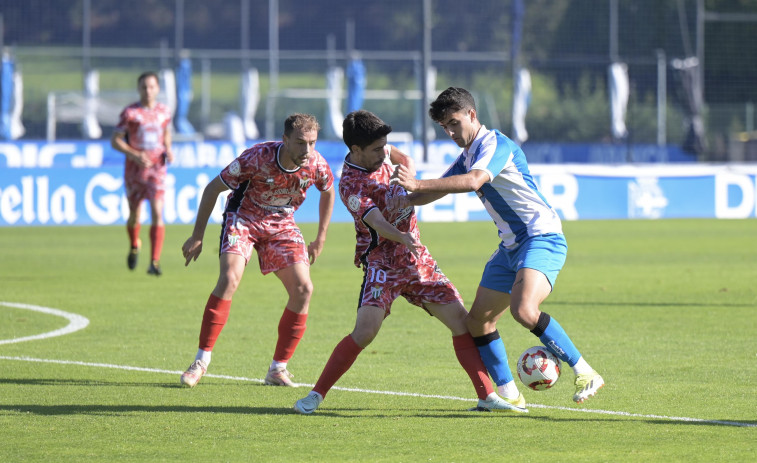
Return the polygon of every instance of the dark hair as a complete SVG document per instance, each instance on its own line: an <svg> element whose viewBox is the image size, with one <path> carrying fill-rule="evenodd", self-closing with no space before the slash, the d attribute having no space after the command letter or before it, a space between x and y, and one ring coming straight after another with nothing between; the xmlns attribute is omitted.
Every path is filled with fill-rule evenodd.
<svg viewBox="0 0 757 463"><path fill-rule="evenodd" d="M440 94L430 105L429 114L432 119L436 122L443 120L449 112L456 112L463 110L476 109L475 105L475 101L473 97L468 91L463 88L457 87L449 87Z"/></svg>
<svg viewBox="0 0 757 463"><path fill-rule="evenodd" d="M310 114L294 113L287 117L284 123L284 135L288 136L296 129L306 132L313 130L318 131L320 130L320 126L315 116Z"/></svg>
<svg viewBox="0 0 757 463"><path fill-rule="evenodd" d="M378 139L387 135L392 131L392 127L387 124L376 115L368 111L363 110L359 110L350 113L346 116L343 122L343 141L350 149L354 144L363 149Z"/></svg>
<svg viewBox="0 0 757 463"><path fill-rule="evenodd" d="M155 78L159 85L161 83L160 82L158 74L152 71L146 71L148 72L144 72L138 77L137 82L138 86L139 85L146 79L150 77L151 77Z"/></svg>

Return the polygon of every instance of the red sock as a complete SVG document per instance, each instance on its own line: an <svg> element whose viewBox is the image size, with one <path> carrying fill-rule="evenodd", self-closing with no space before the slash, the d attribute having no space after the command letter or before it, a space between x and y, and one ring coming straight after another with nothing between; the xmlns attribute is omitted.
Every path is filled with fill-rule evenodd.
<svg viewBox="0 0 757 463"><path fill-rule="evenodd" d="M199 348L208 351L212 350L219 335L226 323L229 315L231 300L223 300L211 294L206 304L204 312L199 340Z"/></svg>
<svg viewBox="0 0 757 463"><path fill-rule="evenodd" d="M494 391L492 384L485 366L480 356L479 352L471 335L468 333L452 337L454 349L459 362L469 376L473 384L479 399L484 399Z"/></svg>
<svg viewBox="0 0 757 463"><path fill-rule="evenodd" d="M304 334L306 326L307 313L299 314L285 308L280 320L278 327L278 338L273 358L274 361L287 363L291 358L297 346Z"/></svg>
<svg viewBox="0 0 757 463"><path fill-rule="evenodd" d="M327 393L345 372L349 369L363 349L355 343L351 335L347 335L335 348L330 357L313 390L325 397Z"/></svg>
<svg viewBox="0 0 757 463"><path fill-rule="evenodd" d="M127 234L128 234L132 249L133 248L138 248L140 245L139 235L140 231L140 224L136 223L133 227L126 225L127 230Z"/></svg>
<svg viewBox="0 0 757 463"><path fill-rule="evenodd" d="M159 261L161 254L164 241L165 231L165 226L160 226L152 225L150 228L151 256L153 261Z"/></svg>

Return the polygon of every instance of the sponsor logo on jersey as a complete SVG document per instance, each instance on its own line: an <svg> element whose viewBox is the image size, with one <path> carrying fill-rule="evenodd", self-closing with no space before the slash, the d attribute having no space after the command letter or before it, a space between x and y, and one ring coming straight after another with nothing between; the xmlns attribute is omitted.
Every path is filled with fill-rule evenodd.
<svg viewBox="0 0 757 463"><path fill-rule="evenodd" d="M240 164L238 160L234 160L229 166L229 170L228 171L231 175L236 176L238 176L241 172L241 168Z"/></svg>
<svg viewBox="0 0 757 463"><path fill-rule="evenodd" d="M407 218L412 214L414 210L413 206L409 206L409 207L404 208L399 211L400 213L399 215L392 223L393 226L397 227L398 224Z"/></svg>
<svg viewBox="0 0 757 463"><path fill-rule="evenodd" d="M351 195L348 199L347 204L350 210L354 212L358 211L360 207L360 199L355 195Z"/></svg>

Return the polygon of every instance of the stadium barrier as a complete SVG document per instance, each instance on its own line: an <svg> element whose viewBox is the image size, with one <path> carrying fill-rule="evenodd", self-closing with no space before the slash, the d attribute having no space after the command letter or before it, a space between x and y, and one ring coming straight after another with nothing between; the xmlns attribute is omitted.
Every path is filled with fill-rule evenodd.
<svg viewBox="0 0 757 463"><path fill-rule="evenodd" d="M695 164L687 162L672 150L662 155L659 149L647 152L666 162L598 164L589 161L597 157L612 158L615 148L603 149L601 145L581 149L559 145L543 147L528 145L536 152L550 152L552 157L567 157L575 149L584 153L585 162L541 163L531 158L531 172L545 197L565 220L600 219L725 218L753 218L757 216L757 164ZM73 225L123 225L129 213L123 188L123 157L103 142L64 142L49 144L42 142L0 143L0 226ZM204 186L244 149L227 142L178 143L173 148L178 161L169 168L164 214L166 223L192 224ZM474 193L448 196L434 203L418 208L419 221L464 221L491 220ZM430 148L428 162L417 162L418 175L423 178L438 177L460 151L452 142L433 142ZM319 142L318 149L328 161L338 179L346 149L342 143ZM307 199L295 216L301 223L318 221L318 191L310 190ZM352 221L348 212L338 200L332 220L338 222ZM220 222L222 198L210 220ZM143 208L144 220L148 220L148 208Z"/></svg>

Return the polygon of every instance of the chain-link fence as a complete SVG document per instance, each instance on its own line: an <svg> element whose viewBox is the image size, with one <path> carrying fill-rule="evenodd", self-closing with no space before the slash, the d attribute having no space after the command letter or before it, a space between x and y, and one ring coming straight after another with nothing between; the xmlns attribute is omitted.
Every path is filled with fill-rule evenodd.
<svg viewBox="0 0 757 463"><path fill-rule="evenodd" d="M430 124L420 101L423 40L423 0L385 0L374 2L267 0L135 0L127 3L113 0L0 0L5 55L11 58L22 77L24 138L44 138L50 135L50 111L61 113L53 125L58 138L82 138L82 125L75 110L67 115L62 108L84 106L88 90L84 84L88 71L97 71L98 120L106 137L115 110L136 97L136 78L143 70L177 70L183 56L193 70L187 117L200 136L210 138L228 136L228 115L251 116L265 137L266 129L292 111L310 112L328 120L332 69L346 69L358 56L366 68L363 107L381 115L399 131L418 135L423 124ZM636 143L685 145L705 160L753 160L751 142L754 131L755 63L757 2L686 0L663 2L652 0L535 0L522 2L522 23L518 18L518 0L483 0L471 3L431 0L431 38L432 94L451 85L467 87L476 95L482 121L510 135L514 122L514 77L520 68L528 70L531 85L524 124L530 141L592 143ZM240 101L242 82L250 69L258 71L256 106ZM337 103L345 112L349 81L343 73ZM691 143L695 118L700 118L704 129L700 146ZM675 63L693 63L693 86L685 85L686 74ZM623 63L619 79L610 77L612 63ZM614 109L612 95L622 100Z"/></svg>

